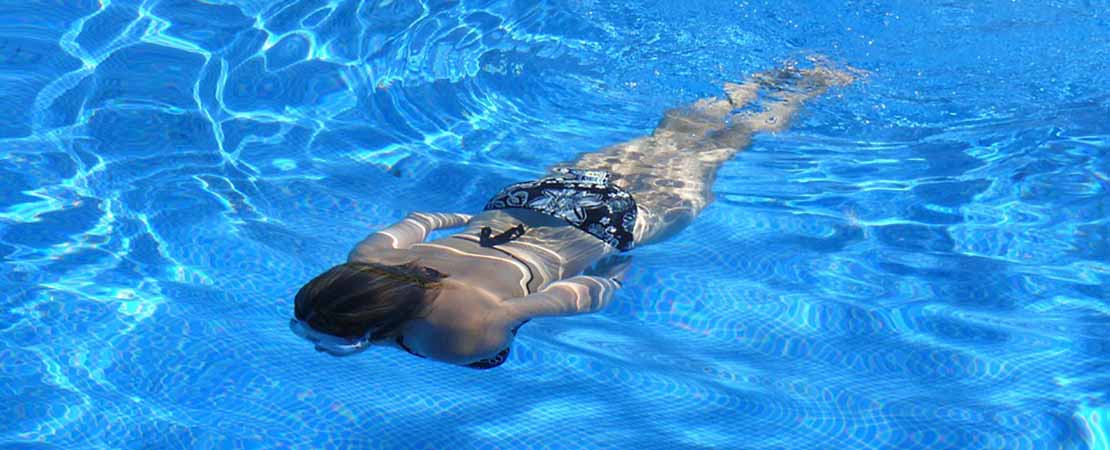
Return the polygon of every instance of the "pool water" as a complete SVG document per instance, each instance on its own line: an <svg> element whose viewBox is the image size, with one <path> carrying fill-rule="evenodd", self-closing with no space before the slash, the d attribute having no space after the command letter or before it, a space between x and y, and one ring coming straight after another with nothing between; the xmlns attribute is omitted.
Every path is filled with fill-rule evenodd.
<svg viewBox="0 0 1110 450"><path fill-rule="evenodd" d="M371 1L0 1L0 340L0 448L602 448L625 449L984 448L1110 448L1110 71L1110 5L1101 0L853 1ZM718 172L715 201L694 224L669 242L636 249L625 287L601 314L534 320L522 328L506 365L483 372L423 360L393 349L377 349L352 358L329 358L287 330L293 295L305 281L341 260L361 237L414 211L476 212L503 185L539 176L551 164L651 132L665 110L721 93L721 84L815 54L870 75L809 103L786 132L762 135Z"/></svg>

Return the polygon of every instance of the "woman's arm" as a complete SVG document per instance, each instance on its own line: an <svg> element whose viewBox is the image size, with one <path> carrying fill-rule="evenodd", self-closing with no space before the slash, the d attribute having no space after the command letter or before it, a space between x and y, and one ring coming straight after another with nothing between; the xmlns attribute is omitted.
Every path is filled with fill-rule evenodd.
<svg viewBox="0 0 1110 450"><path fill-rule="evenodd" d="M352 251L349 256L349 260L354 261L361 260L379 250L386 249L404 249L415 243L423 242L432 230L462 226L470 220L471 216L466 214L446 213L431 213L413 212L400 221L388 227L370 234L360 242Z"/></svg>
<svg viewBox="0 0 1110 450"><path fill-rule="evenodd" d="M522 297L508 299L503 304L510 323L518 323L535 317L554 316L562 316L596 312L605 308L612 300L614 292L621 287L621 282L616 278L609 278L585 275L581 275L551 283L541 291Z"/></svg>

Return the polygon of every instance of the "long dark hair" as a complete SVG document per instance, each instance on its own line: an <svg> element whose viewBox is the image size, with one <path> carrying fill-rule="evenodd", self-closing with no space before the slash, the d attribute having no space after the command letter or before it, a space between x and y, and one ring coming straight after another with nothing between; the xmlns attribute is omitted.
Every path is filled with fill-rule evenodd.
<svg viewBox="0 0 1110 450"><path fill-rule="evenodd" d="M296 295L294 313L297 318L319 331L350 339L362 337L372 330L370 341L376 341L397 336L403 323L422 315L438 294L441 280L447 275L413 262L397 265L355 262L348 262L336 266L317 276L302 287Z"/></svg>

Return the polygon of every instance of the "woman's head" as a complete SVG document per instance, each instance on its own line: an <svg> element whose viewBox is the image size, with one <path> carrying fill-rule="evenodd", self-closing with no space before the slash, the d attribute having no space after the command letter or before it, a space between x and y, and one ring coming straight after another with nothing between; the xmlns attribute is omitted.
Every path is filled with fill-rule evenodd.
<svg viewBox="0 0 1110 450"><path fill-rule="evenodd" d="M439 292L440 282L446 275L413 262L396 265L354 262L348 262L334 267L316 277L300 289L295 298L295 317L318 331L348 339L357 339L369 334L369 341L377 341L399 335L402 324L423 314Z"/></svg>

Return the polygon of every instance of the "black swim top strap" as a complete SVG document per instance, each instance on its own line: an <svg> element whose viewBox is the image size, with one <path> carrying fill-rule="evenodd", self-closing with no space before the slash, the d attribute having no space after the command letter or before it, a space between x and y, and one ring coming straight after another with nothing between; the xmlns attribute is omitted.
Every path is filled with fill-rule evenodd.
<svg viewBox="0 0 1110 450"><path fill-rule="evenodd" d="M526 294L531 294L530 286L535 277L531 265L503 249L494 247L514 240L523 235L526 231L522 223L495 236L491 237L492 231L490 227L482 227L479 236L479 245L482 247L491 248L505 254L525 267L528 272L528 279L525 283ZM465 240L470 240L459 235L451 236L453 237Z"/></svg>
<svg viewBox="0 0 1110 450"><path fill-rule="evenodd" d="M425 356L418 353L414 351L403 343L403 338L400 334L395 337L395 342L403 349L407 352L413 355L417 356L421 358L426 358Z"/></svg>
<svg viewBox="0 0 1110 450"><path fill-rule="evenodd" d="M479 237L480 239L480 246L485 247L491 247L509 242L519 237L525 233L525 229L523 224L518 224L517 226L509 229L491 238L492 231L490 227L482 227Z"/></svg>

